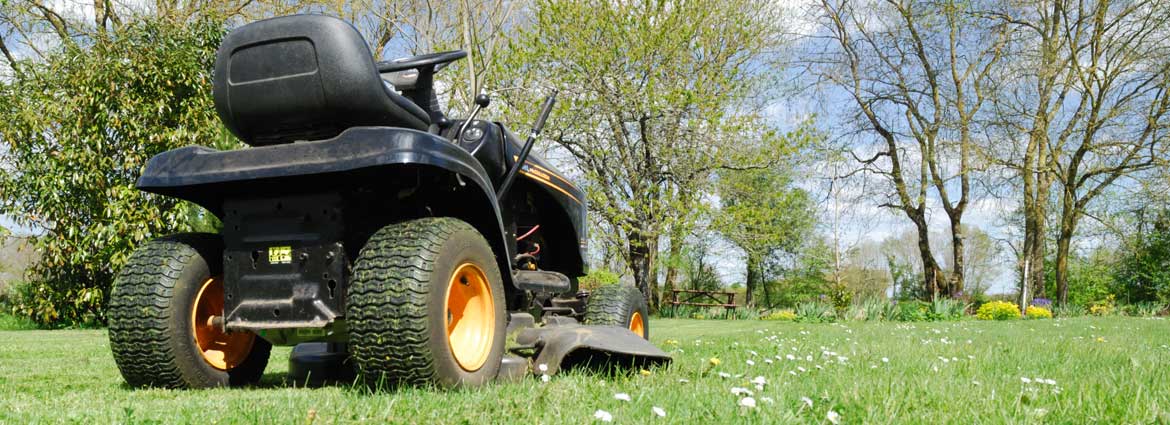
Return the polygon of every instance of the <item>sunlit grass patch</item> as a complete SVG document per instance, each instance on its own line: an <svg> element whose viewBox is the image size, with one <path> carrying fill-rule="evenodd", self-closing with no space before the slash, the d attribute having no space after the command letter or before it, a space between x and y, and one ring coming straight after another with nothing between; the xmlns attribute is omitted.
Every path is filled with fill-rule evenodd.
<svg viewBox="0 0 1170 425"><path fill-rule="evenodd" d="M547 383L534 376L519 383L447 392L420 389L374 394L345 385L305 390L285 381L288 349L276 349L261 388L194 391L125 389L110 355L104 331L0 331L0 423L57 422L305 423L311 418L316 423L591 423L608 417L615 423L1035 423L1143 423L1170 420L1170 396L1165 365L1170 364L1170 326L1162 319L1108 317L1004 322L966 321L922 323L858 322L819 324L772 321L652 320L652 340L675 357L673 365L616 375L577 371L551 376Z"/></svg>

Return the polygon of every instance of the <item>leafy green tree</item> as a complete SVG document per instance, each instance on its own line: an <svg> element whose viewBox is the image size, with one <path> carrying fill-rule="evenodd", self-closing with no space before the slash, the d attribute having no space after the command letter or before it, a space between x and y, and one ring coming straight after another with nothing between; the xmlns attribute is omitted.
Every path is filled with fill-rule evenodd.
<svg viewBox="0 0 1170 425"><path fill-rule="evenodd" d="M834 282L829 279L832 270L833 258L832 248L822 239L813 237L806 241L798 252L779 262L777 255L770 256L766 262L771 273L776 279L764 281L771 289L771 307L794 307L798 304L819 299L823 295L830 294Z"/></svg>
<svg viewBox="0 0 1170 425"><path fill-rule="evenodd" d="M1170 303L1170 219L1164 216L1154 223L1153 229L1141 237L1124 253L1115 276L1118 299L1132 303L1148 301L1157 301L1163 304Z"/></svg>
<svg viewBox="0 0 1170 425"><path fill-rule="evenodd" d="M717 227L724 236L745 252L747 272L745 302L750 305L754 303L753 294L763 281L764 259L778 252L795 252L813 232L815 223L815 205L806 191L795 187L788 172L775 168L748 170L729 170L719 173L718 191L721 207L715 221Z"/></svg>
<svg viewBox="0 0 1170 425"><path fill-rule="evenodd" d="M557 144L584 175L590 209L616 230L607 236L626 247L623 254L637 285L654 307L657 296L656 259L660 239L674 223L693 221L711 172L733 165L731 151L758 141L762 144L778 136L763 124L763 104L752 102L774 86L768 83L777 76L776 47L783 42L782 17L773 2L754 0L721 0L634 2L539 0L533 6L532 26L520 33L509 49L509 66L521 73L526 90L507 91L502 103L515 109L514 116L531 117L540 101L529 96L559 89L563 93L544 134ZM675 236L684 237L690 232L681 226Z"/></svg>
<svg viewBox="0 0 1170 425"><path fill-rule="evenodd" d="M13 78L0 83L0 180L0 212L39 232L33 244L41 254L30 270L30 289L17 306L20 313L42 323L91 323L103 321L102 309L115 273L137 244L154 237L192 228L190 222L206 220L207 215L177 200L138 192L133 186L148 158L162 151L193 144L232 147L235 143L218 122L211 97L211 72L215 51L224 32L222 22L214 19L176 20L161 18L127 23L97 37L72 40L39 58L15 61Z"/></svg>

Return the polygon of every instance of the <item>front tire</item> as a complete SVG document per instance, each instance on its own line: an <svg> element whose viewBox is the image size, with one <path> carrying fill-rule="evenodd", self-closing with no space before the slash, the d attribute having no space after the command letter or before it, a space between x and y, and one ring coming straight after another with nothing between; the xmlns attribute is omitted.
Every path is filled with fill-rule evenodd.
<svg viewBox="0 0 1170 425"><path fill-rule="evenodd" d="M110 342L116 364L127 383L134 387L197 388L246 385L259 381L267 364L271 348L269 343L249 332L226 333L209 323L211 316L223 316L222 241L217 234L180 234L148 242L136 250L115 280L108 313Z"/></svg>
<svg viewBox="0 0 1170 425"><path fill-rule="evenodd" d="M601 325L616 326L626 328L645 339L649 339L648 314L648 307L645 299L640 291L634 285L620 284L603 285L589 295L584 322L589 325Z"/></svg>
<svg viewBox="0 0 1170 425"><path fill-rule="evenodd" d="M376 232L368 241L356 260L347 299L347 316L351 353L365 381L374 388L389 385L433 385L444 388L480 386L497 376L504 349L505 335L505 304L502 280L493 252L483 236L467 223L453 218L424 218L389 225Z"/></svg>

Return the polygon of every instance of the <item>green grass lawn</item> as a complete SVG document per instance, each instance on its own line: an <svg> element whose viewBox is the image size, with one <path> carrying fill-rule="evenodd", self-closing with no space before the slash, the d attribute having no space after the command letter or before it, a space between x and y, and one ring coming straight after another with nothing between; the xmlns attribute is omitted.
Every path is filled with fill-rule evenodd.
<svg viewBox="0 0 1170 425"><path fill-rule="evenodd" d="M613 377L578 372L554 377L546 384L535 378L512 384L497 384L476 390L444 392L418 388L374 395L347 385L305 390L284 381L289 349L276 349L261 388L192 391L134 390L124 387L111 357L105 331L2 331L0 340L0 423L59 422L102 423L116 422L261 423L589 423L598 408L612 414L615 423L648 422L687 423L826 423L830 409L845 423L1145 423L1170 421L1170 340L1170 324L1161 319L1087 318L1062 320L1001 322L800 324L783 322L664 320L651 321L652 340L675 356L674 365L650 373ZM733 386L753 390L757 408L741 407ZM760 391L747 380L762 375L767 385ZM655 405L666 411L664 420L653 415ZM615 400L614 393L628 393L632 401ZM710 367L710 357L718 357L720 366Z"/></svg>

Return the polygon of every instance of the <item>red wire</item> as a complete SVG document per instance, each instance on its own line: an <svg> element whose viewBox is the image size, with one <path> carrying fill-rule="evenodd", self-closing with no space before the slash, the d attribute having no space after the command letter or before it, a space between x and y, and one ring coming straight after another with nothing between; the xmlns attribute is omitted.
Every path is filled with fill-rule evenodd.
<svg viewBox="0 0 1170 425"><path fill-rule="evenodd" d="M518 241L522 240L530 236L536 231L540 228L540 225L535 225L533 228L521 236L516 239Z"/></svg>

